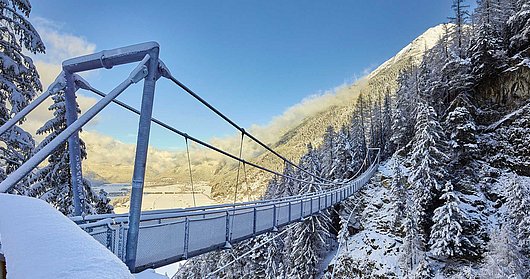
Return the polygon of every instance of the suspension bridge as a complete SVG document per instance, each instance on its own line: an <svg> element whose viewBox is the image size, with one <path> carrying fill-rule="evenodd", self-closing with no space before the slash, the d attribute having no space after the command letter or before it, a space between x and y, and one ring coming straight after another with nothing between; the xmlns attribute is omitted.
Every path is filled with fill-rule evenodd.
<svg viewBox="0 0 530 279"><path fill-rule="evenodd" d="M236 243L264 233L277 231L281 227L303 220L347 199L368 182L378 168L379 160L379 148L368 148L364 162L354 177L345 181L330 181L316 175L295 164L255 137L218 110L174 77L166 66L159 58L159 46L155 41L141 44L105 51L70 59L63 62L63 72L47 90L0 128L0 135L6 132L48 98L60 90L64 90L65 98L67 127L58 135L0 183L0 193L8 192L21 181L56 149L61 144L68 142L74 210L75 216L70 219L111 251L134 272L162 266L218 249L229 249ZM151 122L185 138L189 158L188 140L221 154L238 162L234 203L210 206L202 206L180 209L141 211L147 153ZM85 199L82 184L82 169L78 134L81 128L93 118L112 102L140 116L130 199L130 210L128 214L111 214L85 215L83 211ZM152 116L156 80L167 78L241 133L241 143L238 154L233 154L181 131ZM326 190L276 199L236 203L240 169L249 166L272 175L300 183L315 184ZM311 182L275 171L242 158L243 140L246 136L282 161L311 177ZM103 68L110 69L115 66L130 63L139 63L127 78L107 94L95 89L77 73ZM141 109L138 110L116 98L131 85L144 80ZM78 117L75 96L78 89L90 91L102 97L95 105ZM190 163L189 168L192 189L193 183Z"/></svg>

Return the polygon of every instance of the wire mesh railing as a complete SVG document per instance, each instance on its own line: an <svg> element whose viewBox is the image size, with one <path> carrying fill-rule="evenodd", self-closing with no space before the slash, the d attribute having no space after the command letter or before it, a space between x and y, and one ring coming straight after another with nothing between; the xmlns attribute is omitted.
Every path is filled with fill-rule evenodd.
<svg viewBox="0 0 530 279"><path fill-rule="evenodd" d="M294 222L300 221L345 200L364 186L371 178L377 169L378 165L378 154L375 159L365 172L342 187L308 195L295 196L287 198L247 203L235 207L231 204L206 207L170 210L150 214L146 211L142 216L139 232L136 266L136 271L158 267L218 249L231 247L231 244L245 240L267 232L275 231L279 228ZM107 218L85 223L79 226L123 260L125 256L126 237L128 228L127 218L122 215L108 215Z"/></svg>

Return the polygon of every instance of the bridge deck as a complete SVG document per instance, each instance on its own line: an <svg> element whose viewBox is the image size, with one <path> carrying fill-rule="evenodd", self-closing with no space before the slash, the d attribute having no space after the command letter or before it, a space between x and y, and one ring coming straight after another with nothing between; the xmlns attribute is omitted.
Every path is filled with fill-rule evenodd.
<svg viewBox="0 0 530 279"><path fill-rule="evenodd" d="M334 189L321 192L272 200L198 207L193 208L149 211L142 213L139 235L136 265L136 271L163 266L184 259L222 248L267 232L273 231L280 227L302 220L334 205L346 199L357 191L368 182L378 168L375 161L364 173L341 188ZM86 231L120 258L125 260L125 248L128 225L128 214L106 214L92 216L71 218L76 222Z"/></svg>

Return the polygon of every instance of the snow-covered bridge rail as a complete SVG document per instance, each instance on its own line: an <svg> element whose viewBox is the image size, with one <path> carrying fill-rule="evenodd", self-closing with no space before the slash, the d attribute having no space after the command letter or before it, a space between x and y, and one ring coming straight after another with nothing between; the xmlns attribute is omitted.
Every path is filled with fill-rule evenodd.
<svg viewBox="0 0 530 279"><path fill-rule="evenodd" d="M51 96L64 92L67 127L58 134L0 182L0 193L9 192L21 181L27 180L28 175L59 147L67 141L70 164L71 188L74 215L83 216L87 208L86 196L88 190L84 186L82 174L82 159L78 134L81 128L112 102L140 116L133 173L129 215L98 215L73 218L79 225L123 260L132 272L151 267L156 267L220 248L229 248L231 244L281 227L319 212L349 197L368 181L378 167L379 149L369 149L364 163L359 172L365 171L349 181L331 181L317 175L294 163L265 144L214 107L174 77L166 66L159 58L159 45L155 41L109 50L70 59L63 62L63 71L48 90L0 127L0 135L11 129L18 120L22 119ZM191 186L194 193L188 140L238 162L238 172L233 204L192 208L141 212L141 208L151 123L156 124L185 139L188 156ZM234 154L185 133L152 116L156 81L161 78L166 78L198 101L240 133L239 156ZM315 185L326 191L279 199L242 203L236 203L240 166L246 166L305 185ZM138 63L130 75L107 94L96 89L76 73L104 68L110 69L115 66L130 63ZM242 158L243 143L245 136L281 162L304 175L305 179L284 174ZM141 111L115 98L132 85L144 80ZM78 116L76 94L80 88L103 97L83 114Z"/></svg>
<svg viewBox="0 0 530 279"><path fill-rule="evenodd" d="M155 268L184 259L218 249L228 248L235 243L268 232L275 231L280 227L302 220L307 217L313 215L346 199L365 185L377 170L379 150L377 150L372 163L361 175L339 188L331 190L305 195L288 197L279 199L181 209L159 210L143 212L141 217L135 270L139 271L149 268ZM125 248L128 225L128 216L124 214L106 214L71 218L76 222L86 231L120 258L125 261Z"/></svg>

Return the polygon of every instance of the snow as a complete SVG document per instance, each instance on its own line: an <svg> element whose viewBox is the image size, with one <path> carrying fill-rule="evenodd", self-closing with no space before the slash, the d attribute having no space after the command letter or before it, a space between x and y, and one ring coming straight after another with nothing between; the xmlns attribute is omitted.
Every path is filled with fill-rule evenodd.
<svg viewBox="0 0 530 279"><path fill-rule="evenodd" d="M412 58L416 64L417 63L420 62L426 52L435 46L444 34L444 24L441 24L430 28L412 42L406 46L401 50L394 56L382 64L369 75L369 79L375 76L380 72L394 65L398 61L405 59ZM447 25L451 27L452 23Z"/></svg>
<svg viewBox="0 0 530 279"><path fill-rule="evenodd" d="M4 194L0 194L0 232L3 252L6 259L8 278L134 278L128 270L125 264L108 250L66 217L42 200L27 197Z"/></svg>
<svg viewBox="0 0 530 279"><path fill-rule="evenodd" d="M148 269L134 275L134 278L139 279L167 279L168 277L169 276L159 274L155 272L156 271L152 269Z"/></svg>
<svg viewBox="0 0 530 279"><path fill-rule="evenodd" d="M184 260L171 264L155 269L156 273L160 274L164 274L169 277L171 277L177 273L180 269L182 267L188 262L187 260Z"/></svg>

